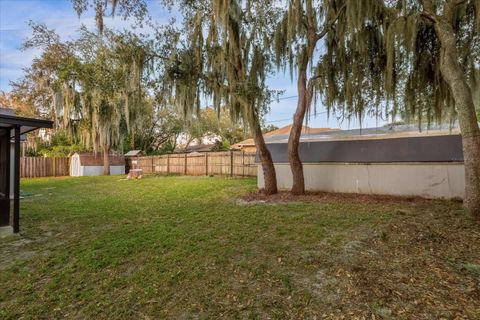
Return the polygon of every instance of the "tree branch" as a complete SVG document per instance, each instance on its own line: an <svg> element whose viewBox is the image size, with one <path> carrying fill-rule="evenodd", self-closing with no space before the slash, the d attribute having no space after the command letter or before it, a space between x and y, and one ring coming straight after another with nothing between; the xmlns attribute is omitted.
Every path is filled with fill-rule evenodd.
<svg viewBox="0 0 480 320"><path fill-rule="evenodd" d="M435 13L435 12L432 0L423 0L422 2L423 6L423 10L420 15L425 18L434 23L438 22L437 16Z"/></svg>
<svg viewBox="0 0 480 320"><path fill-rule="evenodd" d="M339 18L340 15L346 7L346 6L345 2L340 9L338 11L333 19L329 22L327 24L323 30L315 36L316 41L320 40L321 39L329 32L331 28L336 22Z"/></svg>
<svg viewBox="0 0 480 320"><path fill-rule="evenodd" d="M451 23L453 18L455 9L460 5L464 4L467 1L465 0L452 0L448 2L445 4L444 16L449 23Z"/></svg>
<svg viewBox="0 0 480 320"><path fill-rule="evenodd" d="M424 10L424 12L426 12L430 14L435 14L435 12L432 0L423 0L422 3Z"/></svg>

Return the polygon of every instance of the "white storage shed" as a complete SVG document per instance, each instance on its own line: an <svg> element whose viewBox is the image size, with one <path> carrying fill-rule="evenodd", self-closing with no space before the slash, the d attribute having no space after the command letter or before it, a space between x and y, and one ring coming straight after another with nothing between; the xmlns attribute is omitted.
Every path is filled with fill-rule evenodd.
<svg viewBox="0 0 480 320"><path fill-rule="evenodd" d="M70 163L70 176L97 176L103 174L103 155L100 153L96 154L90 153L76 153L71 156ZM113 175L125 174L125 158L122 156L110 155L110 174Z"/></svg>

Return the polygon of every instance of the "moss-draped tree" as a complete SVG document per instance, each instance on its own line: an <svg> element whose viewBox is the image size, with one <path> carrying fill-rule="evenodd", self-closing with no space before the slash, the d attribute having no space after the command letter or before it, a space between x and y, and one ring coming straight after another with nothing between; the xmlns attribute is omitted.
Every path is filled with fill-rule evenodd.
<svg viewBox="0 0 480 320"><path fill-rule="evenodd" d="M414 118L421 124L426 123L458 120L462 136L465 170L465 205L475 216L480 217L480 132L474 103L480 104L478 100L480 88L480 0L367 0L363 1L335 0L337 6L345 5L345 14L339 16L338 22L327 35L325 45L325 54L315 68L325 75L315 82L313 90L321 95L324 102L330 109L347 116L354 114L360 117L370 111L386 113L394 118L398 115L408 118Z"/></svg>
<svg viewBox="0 0 480 320"><path fill-rule="evenodd" d="M177 57L182 56L183 64L177 64L177 71L183 74L183 84L175 87L191 108L201 91L212 94L216 106L224 99L232 107L233 115L249 116L244 111L260 104L252 103L252 95L246 93L261 92L269 60L263 48L271 45L275 52L277 66L290 67L290 73L298 76L297 85L299 97L292 130L289 140L289 158L294 178L292 192L304 193L303 169L298 153L302 122L318 94L329 110L348 118L355 116L361 119L368 112L417 119L418 123L458 119L462 134L466 177L465 204L473 214L480 217L480 133L475 105L479 105L480 25L480 0L292 0L288 2L266 2L213 0L209 1L183 1L180 7L187 11L188 49L179 51ZM252 28L258 21L254 17L262 17L263 9L276 4L285 14L277 25L273 43L267 28ZM126 11L140 13L144 12L143 1L127 1L123 3L142 9ZM92 0L97 6L97 13L104 14L107 0ZM264 23L257 26L275 25L275 19L269 20L264 17ZM317 46L324 39L325 45L320 52L315 53ZM91 3L87 0L74 0L80 3ZM115 8L116 1L111 1Z"/></svg>
<svg viewBox="0 0 480 320"><path fill-rule="evenodd" d="M74 9L79 17L84 14L89 10L93 10L95 14L95 21L99 32L102 33L104 28L104 17L108 15L112 17L119 16L124 19L133 17L137 23L141 23L148 19L147 8L147 2L144 0L71 0Z"/></svg>
<svg viewBox="0 0 480 320"><path fill-rule="evenodd" d="M265 193L270 194L277 192L276 176L272 158L263 138L261 127L261 119L267 108L273 93L264 85L270 64L270 35L273 31L275 14L273 2L266 1L214 0L201 1L185 1L175 2L183 13L183 36L173 40L174 29L163 28L161 38L173 38L170 47L156 56L166 64L165 75L160 81L163 93L166 87L171 89L176 103L183 111L186 117L199 107L201 93L213 99L213 106L218 112L223 104L229 109L232 120L236 121L240 120L249 126L257 146L265 178ZM115 11L119 6L122 17L134 17L140 22L147 18L147 9L146 2L142 0L72 0L76 12L80 15L91 8L95 11L98 30L103 31L103 17L108 14L115 16ZM162 0L165 7L175 4L170 0Z"/></svg>
<svg viewBox="0 0 480 320"><path fill-rule="evenodd" d="M80 133L86 145L92 144L95 150L101 149L103 154L105 175L110 175L109 155L112 147L118 147L123 143L123 138L136 128L139 119L146 105L142 78L146 69L146 63L148 51L137 36L130 34L116 34L112 32L106 32L99 34L83 31L83 36L76 42L77 52L80 63L77 73L71 75L80 87L78 94L78 102L71 100L72 106L76 105L77 113L81 114L81 123L85 125ZM69 106L68 102L65 106Z"/></svg>
<svg viewBox="0 0 480 320"><path fill-rule="evenodd" d="M273 23L276 13L268 1L255 2L251 1L218 0L206 1L186 1L180 5L182 9L184 21L185 47L173 52L171 67L166 74L173 85L176 100L186 115L200 108L200 97L202 93L212 100L214 108L219 111L222 106L227 107L233 120L239 120L248 125L253 135L260 159L265 180L265 194L277 193L276 174L270 153L266 146L261 129L261 119L267 109L272 96L272 91L268 90L265 81L270 70L271 60L270 43Z"/></svg>
<svg viewBox="0 0 480 320"><path fill-rule="evenodd" d="M104 159L104 174L110 174L109 154L112 147L120 147L125 136L138 129L139 119L144 108L144 96L143 76L146 69L148 46L139 38L132 34L107 31L101 34L95 33L82 29L79 39L73 42L61 42L57 35L43 25L32 24L34 35L25 44L25 48L38 47L43 49L42 56L35 61L17 88L27 87L42 93L42 107L50 110L57 127L66 131L72 140L77 140L88 148L92 146L95 151L102 150Z"/></svg>
<svg viewBox="0 0 480 320"><path fill-rule="evenodd" d="M299 154L299 146L303 123L312 103L315 79L325 76L312 68L318 58L317 46L334 25L345 9L345 5L336 1L324 0L317 1L311 0L291 0L285 8L283 16L276 29L274 46L277 66L285 68L288 64L291 75L297 75L297 86L298 98L297 107L293 119L293 123L288 142L288 156L293 178L291 192L295 194L303 194L305 190L303 167Z"/></svg>
<svg viewBox="0 0 480 320"><path fill-rule="evenodd" d="M440 76L447 85L449 90L445 95L452 98L461 128L465 170L465 205L476 217L480 218L480 131L474 105L472 90L479 90L480 82L480 1L467 1L451 0L443 3L443 10L437 8L431 0L424 0L424 6L421 16L429 20L433 26L439 45L439 64ZM465 45L459 44L457 49L457 43L462 41L462 35L466 36L467 41L475 42L475 45ZM466 34L462 34L462 27L467 27ZM463 49L463 52L458 52Z"/></svg>

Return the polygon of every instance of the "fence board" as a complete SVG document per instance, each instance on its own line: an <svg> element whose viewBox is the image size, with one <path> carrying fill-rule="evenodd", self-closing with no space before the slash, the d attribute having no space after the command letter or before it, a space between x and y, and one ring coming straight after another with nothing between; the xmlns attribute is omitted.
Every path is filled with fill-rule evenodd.
<svg viewBox="0 0 480 320"><path fill-rule="evenodd" d="M20 176L23 178L41 177L60 176L69 176L69 157L63 157L61 158L57 157L53 158L47 157L20 157Z"/></svg>
<svg viewBox="0 0 480 320"><path fill-rule="evenodd" d="M131 161L136 159L137 163L136 168L142 169L144 174L151 173L173 173L198 176L203 175L222 175L245 176L257 176L257 167L255 163L255 154L238 151L232 151L230 152L212 152L189 154L175 154L156 156L149 156L126 159L128 168L132 167Z"/></svg>

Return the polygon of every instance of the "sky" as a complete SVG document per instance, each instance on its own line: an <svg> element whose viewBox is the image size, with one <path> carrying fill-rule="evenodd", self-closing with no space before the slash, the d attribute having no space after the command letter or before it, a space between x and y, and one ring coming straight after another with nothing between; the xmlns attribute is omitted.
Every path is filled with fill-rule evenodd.
<svg viewBox="0 0 480 320"><path fill-rule="evenodd" d="M69 40L74 39L76 33L82 24L95 31L94 12L88 12L80 18L75 14L70 0L0 0L0 90L6 92L10 90L9 82L21 78L23 72L22 69L28 67L34 58L40 54L39 50L31 49L24 51L19 50L23 42L32 34L28 24L30 20L46 24L49 28L54 30L61 36L62 40ZM296 107L297 99L296 80L294 76L293 83L290 76L279 72L268 80L268 85L272 89L285 91L279 101L271 102L270 113L266 115L265 123L280 127L290 124ZM320 104L317 108L318 116L311 116L307 123L311 127L324 127L348 129L359 128L359 121L346 122L337 120L333 115L329 119L324 109ZM178 15L176 11L170 12L162 8L158 0L147 0L149 13L158 23L168 23L170 17ZM113 18L107 17L104 22L107 27L115 29L129 28L131 24L118 17ZM384 124L384 122L367 116L362 122L362 127L366 128Z"/></svg>

